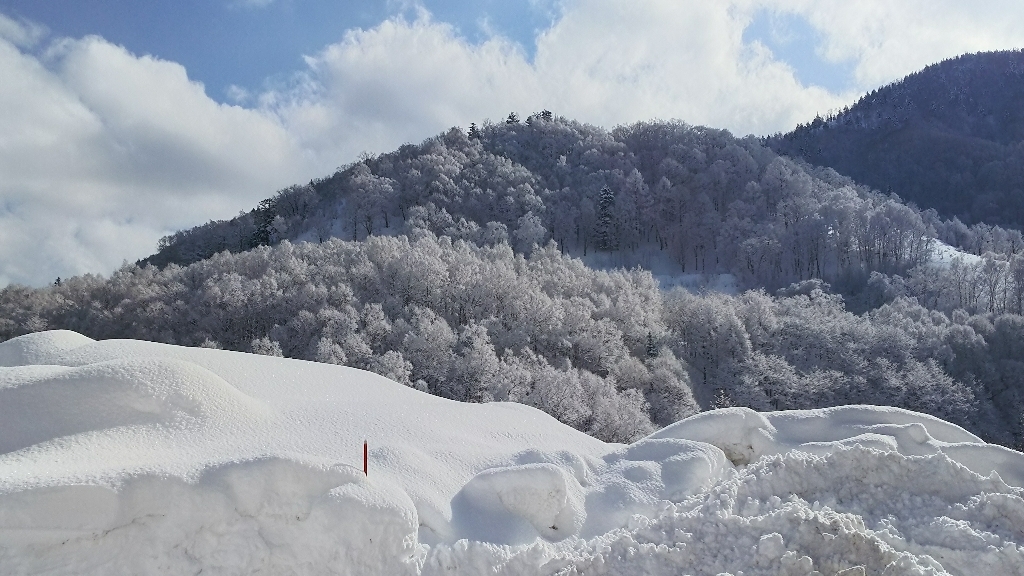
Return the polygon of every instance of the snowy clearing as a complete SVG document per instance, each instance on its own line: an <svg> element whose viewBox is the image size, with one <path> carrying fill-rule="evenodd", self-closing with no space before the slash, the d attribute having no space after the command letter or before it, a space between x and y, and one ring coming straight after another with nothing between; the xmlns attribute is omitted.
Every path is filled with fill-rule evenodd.
<svg viewBox="0 0 1024 576"><path fill-rule="evenodd" d="M431 396L364 371L311 362L127 340L94 341L72 332L52 331L15 338L0 345L0 574L623 574L722 574L1024 574L1024 454L983 442L963 429L932 417L897 409L863 406L769 413L732 408L704 413L675 424L630 445L606 444L561 424L538 410L515 404L463 404ZM369 441L369 476L362 476L362 440Z"/></svg>
<svg viewBox="0 0 1024 576"><path fill-rule="evenodd" d="M959 259L963 264L976 265L982 261L982 257L964 251L938 240L932 239L932 255L927 264L948 271L954 260Z"/></svg>

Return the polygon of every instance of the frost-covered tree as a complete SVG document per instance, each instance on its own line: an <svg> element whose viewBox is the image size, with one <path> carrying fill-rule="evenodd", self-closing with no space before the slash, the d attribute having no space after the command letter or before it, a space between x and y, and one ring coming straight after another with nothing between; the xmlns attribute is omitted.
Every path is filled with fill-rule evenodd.
<svg viewBox="0 0 1024 576"><path fill-rule="evenodd" d="M251 352L255 354L283 357L282 349L278 342L270 340L267 336L263 336L263 337L253 340L250 347Z"/></svg>

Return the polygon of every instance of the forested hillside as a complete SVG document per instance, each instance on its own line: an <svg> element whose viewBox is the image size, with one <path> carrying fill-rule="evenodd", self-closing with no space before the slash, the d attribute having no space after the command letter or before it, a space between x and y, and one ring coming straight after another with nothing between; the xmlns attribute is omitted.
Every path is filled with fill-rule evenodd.
<svg viewBox="0 0 1024 576"><path fill-rule="evenodd" d="M544 113L458 130L343 167L333 176L283 190L250 212L169 236L149 261L123 267L109 278L78 276L40 290L11 285L0 292L0 339L49 328L68 328L95 338L131 338L288 356L368 369L432 393L465 401L511 400L536 406L577 428L606 440L629 440L699 410L733 404L765 409L807 408L856 403L891 405L934 414L1005 445L1021 442L1024 375L1020 342L1024 342L1024 244L1018 231L944 220L840 176L775 154L756 139L674 122L641 123L608 131ZM732 294L662 289L647 265L680 274L733 274L745 292ZM939 240L974 254L956 253ZM592 260L613 266L590 268Z"/></svg>
<svg viewBox="0 0 1024 576"><path fill-rule="evenodd" d="M1024 103L1024 51L1006 51L965 55L936 64L892 84L872 91L851 107L804 125L788 134L771 137L766 142L777 152L832 168L876 189L893 193L924 208L934 208L943 218L956 218L968 224L981 222L1020 229L1024 224Z"/></svg>
<svg viewBox="0 0 1024 576"><path fill-rule="evenodd" d="M522 254L553 239L563 251L583 257L596 251L615 254L620 265L642 264L653 256L673 262L676 272L734 273L748 286L766 286L772 289L815 277L833 281L865 278L870 271L904 271L925 260L930 234L927 217L894 199L869 191L830 171L812 170L773 153L754 138L736 139L727 132L666 122L640 123L607 131L543 113L527 118L468 130L455 129L419 145L407 145L392 153L364 159L323 180L284 190L252 211L226 222L215 222L165 238L150 264L191 263L224 250L237 251L286 239L318 242L334 236L358 241L373 234L410 234L420 230L488 246L506 242Z"/></svg>
<svg viewBox="0 0 1024 576"><path fill-rule="evenodd" d="M0 314L5 320L5 338L27 329L69 328L100 338L131 338L288 356L364 368L442 396L469 401L510 400L533 404L569 424L605 439L628 440L704 408L735 404L764 409L804 408L859 403L894 405L934 414L1007 443L1009 426L994 408L1021 405L1014 391L1022 373L1014 352L1024 339L1024 319L1018 316L969 316L929 311L904 297L860 317L845 310L841 297L824 293L818 280L803 283L772 297L759 290L733 296L714 293L695 295L681 289L662 293L648 271L595 271L552 247L535 250L527 260L504 245L483 247L426 234L417 239L373 237L363 242L283 243L235 255L224 253L186 267L125 267L108 279L81 276L44 291L9 287L0 294Z"/></svg>

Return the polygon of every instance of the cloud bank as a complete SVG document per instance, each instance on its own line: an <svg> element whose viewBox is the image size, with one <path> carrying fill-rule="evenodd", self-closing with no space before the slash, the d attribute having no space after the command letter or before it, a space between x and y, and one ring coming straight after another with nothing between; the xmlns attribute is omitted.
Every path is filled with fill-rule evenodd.
<svg viewBox="0 0 1024 576"><path fill-rule="evenodd" d="M1011 25L1024 17L1024 7L1008 1L968 7L955 1L733 0L656 1L570 0L561 4L551 26L537 33L532 58L518 44L496 35L474 44L420 7L407 17L395 16L370 29L349 31L340 41L306 57L307 66L284 85L234 99L247 107L217 103L176 63L133 54L98 37L53 40L41 51L30 48L43 40L44 28L0 15L0 158L0 283L45 284L60 276L90 272L108 274L121 263L152 254L159 236L212 219L227 218L290 184L325 175L363 151L383 152L454 126L502 118L510 111L526 114L546 108L569 117L606 126L658 117L731 129L736 134L782 132L820 112L852 102L860 92L894 80L929 63L965 52L1024 46L1024 32ZM852 92L841 94L799 83L792 67L758 42L744 43L743 32L757 12L766 10L803 17L821 36L817 54L828 62L853 64Z"/></svg>
<svg viewBox="0 0 1024 576"><path fill-rule="evenodd" d="M0 283L44 284L59 276L89 272L109 273L125 259L134 259L152 252L159 237L176 228L227 215L300 178L316 167L277 118L268 112L221 105L206 97L201 85L189 81L182 66L148 57L137 57L96 37L55 42L41 58L22 53L10 42L0 41L0 142Z"/></svg>

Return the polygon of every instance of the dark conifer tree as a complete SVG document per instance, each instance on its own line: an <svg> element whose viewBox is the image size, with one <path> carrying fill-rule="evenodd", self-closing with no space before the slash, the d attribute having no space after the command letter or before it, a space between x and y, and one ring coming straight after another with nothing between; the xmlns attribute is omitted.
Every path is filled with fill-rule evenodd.
<svg viewBox="0 0 1024 576"><path fill-rule="evenodd" d="M271 244L271 225L276 214L275 209L275 203L273 198L268 198L260 202L257 208L253 211L255 216L256 224L256 229L252 235L250 241L250 247L254 247Z"/></svg>
<svg viewBox="0 0 1024 576"><path fill-rule="evenodd" d="M651 332L648 332L647 335L646 349L645 351L648 358L654 358L658 356L658 349L657 344Z"/></svg>
<svg viewBox="0 0 1024 576"><path fill-rule="evenodd" d="M598 240L599 248L607 251L614 250L617 244L615 235L613 210L615 202L615 196L609 187L603 187L599 196L598 213Z"/></svg>

